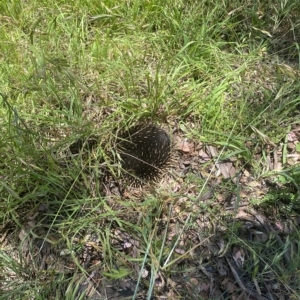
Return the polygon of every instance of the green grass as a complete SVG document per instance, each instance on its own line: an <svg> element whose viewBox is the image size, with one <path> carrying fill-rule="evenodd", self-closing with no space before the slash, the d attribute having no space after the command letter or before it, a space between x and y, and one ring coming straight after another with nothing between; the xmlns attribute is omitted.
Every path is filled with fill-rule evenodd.
<svg viewBox="0 0 300 300"><path fill-rule="evenodd" d="M201 267L213 268L225 254L231 255L234 247L245 247L247 261L242 269L246 278L263 288L270 283L279 285L283 295L299 296L297 273L299 269L298 252L299 228L295 227L290 236L282 238L270 233L267 252L262 240L249 241L242 222L235 220L236 209L226 210L229 201L238 207L243 188L251 190L250 181L271 182L263 198L250 194L247 204L264 214L270 223L274 224L283 218L294 220L299 214L299 170L289 166L285 143L290 130L299 127L299 6L296 1L258 1L248 4L243 1L163 1L157 0L113 1L34 1L26 2L17 0L0 3L0 232L3 237L0 252L0 299L78 299L78 291L91 275L98 272L101 278L114 283L130 278L135 284L134 299L139 286L147 297L167 293L170 299L199 299L199 295L189 285L189 278L201 278ZM175 162L171 184L156 185L137 196L133 193L120 195L117 187L108 189L108 181L118 180L122 175L115 150L117 132L143 119L165 125L175 137L178 132L191 141L217 147L218 155L205 163L190 164L185 175ZM247 171L251 180L241 183L218 179L214 167L219 161L234 162L237 178ZM284 169L278 174L269 168L269 159L277 150L279 154ZM83 257L88 247L94 260L84 264ZM168 287L159 290L157 277L168 281ZM208 191L213 195L207 202L200 199ZM183 280L181 286L172 285L179 277ZM90 282L100 285L94 276ZM119 249L126 242L129 249ZM144 279L143 267L149 274ZM81 150L72 152L78 145ZM95 239L90 243L88 236Z"/></svg>

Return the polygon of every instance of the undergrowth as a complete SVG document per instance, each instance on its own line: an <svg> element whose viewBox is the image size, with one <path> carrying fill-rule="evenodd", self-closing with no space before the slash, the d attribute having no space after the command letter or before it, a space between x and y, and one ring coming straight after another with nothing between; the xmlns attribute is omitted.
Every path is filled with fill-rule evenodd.
<svg viewBox="0 0 300 300"><path fill-rule="evenodd" d="M247 205L265 212L268 218L297 218L299 211L299 168L288 165L287 134L299 126L299 6L296 1L257 1L249 4L242 1L144 1L61 1L25 1L17 0L0 3L0 127L0 230L1 234L0 267L0 299L83 299L84 294L92 299L92 289L87 277L97 285L116 285L129 277L133 283L131 299L135 299L142 289L146 299L166 293L173 300L188 295L188 299L199 299L200 295L191 285L203 270L211 270L238 245L246 248L246 264L240 265L241 277L248 291L253 288L248 282L264 287L269 284L280 285L283 295L299 296L297 273L299 268L298 249L299 231L297 226L287 238L282 240L269 228L255 228L256 232L270 232L269 240L257 239L249 240L242 223L234 220L243 195L237 179L248 171L249 182L265 180L269 188L262 198L252 194ZM140 120L145 120L164 125L175 139L180 134L197 145L189 157L182 159L182 150L175 149L180 154L170 176L175 181L151 187L137 195L118 184L122 174L116 151L117 133ZM235 164L235 175L220 181L216 167L225 162ZM208 150L210 145L216 148L217 154L198 164L198 149ZM278 171L270 169L270 157L279 151L282 168ZM222 281L222 297L237 295ZM178 288L172 285L179 277L184 281ZM170 285L167 291L164 279ZM295 152L300 153L298 143Z"/></svg>

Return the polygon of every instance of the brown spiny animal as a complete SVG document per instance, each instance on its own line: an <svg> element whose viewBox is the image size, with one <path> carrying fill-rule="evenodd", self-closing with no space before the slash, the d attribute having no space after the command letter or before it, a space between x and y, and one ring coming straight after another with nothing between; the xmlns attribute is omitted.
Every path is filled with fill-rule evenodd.
<svg viewBox="0 0 300 300"><path fill-rule="evenodd" d="M121 159L122 168L125 172L126 176L133 185L137 186L147 182L150 182L159 180L164 169L165 169L171 164L172 148L170 137L163 129L155 125L146 123L140 123L121 133L118 137L118 152Z"/></svg>

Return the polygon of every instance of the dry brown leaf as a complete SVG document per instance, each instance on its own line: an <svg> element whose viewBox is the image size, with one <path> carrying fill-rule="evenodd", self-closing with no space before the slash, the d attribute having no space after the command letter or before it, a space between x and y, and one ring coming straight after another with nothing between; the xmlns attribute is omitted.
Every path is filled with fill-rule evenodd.
<svg viewBox="0 0 300 300"><path fill-rule="evenodd" d="M238 249L235 246L235 249L233 249L233 258L235 262L238 267L242 267L244 265L245 259L245 253L243 249L242 248Z"/></svg>
<svg viewBox="0 0 300 300"><path fill-rule="evenodd" d="M204 161L209 161L210 160L210 156L204 151L202 149L198 152L200 153L198 154L200 158Z"/></svg>
<svg viewBox="0 0 300 300"><path fill-rule="evenodd" d="M188 140L184 139L181 143L180 142L178 146L179 150L180 150L185 153L189 153L191 150L190 143L186 141Z"/></svg>

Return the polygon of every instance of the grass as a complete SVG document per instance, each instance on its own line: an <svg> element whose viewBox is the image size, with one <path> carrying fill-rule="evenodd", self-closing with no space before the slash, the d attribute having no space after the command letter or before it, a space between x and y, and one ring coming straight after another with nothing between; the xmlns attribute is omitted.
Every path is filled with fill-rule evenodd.
<svg viewBox="0 0 300 300"><path fill-rule="evenodd" d="M26 2L18 0L0 4L0 126L0 242L0 299L107 299L104 290L115 299L136 299L139 293L146 298L165 296L169 299L233 299L243 292L249 296L254 291L269 300L271 296L299 297L298 260L299 172L297 165L299 150L299 39L299 9L296 1L287 1L246 3L242 1L161 1L157 0L119 1L59 1L54 4L47 0ZM169 127L173 140L188 140L190 151L177 150L177 159L171 172L162 183L139 192L127 187L122 194L117 183L122 175L115 150L116 134L142 118ZM265 220L239 218L243 206L256 211ZM235 174L226 177L219 164L224 162L233 164ZM209 278L216 278L215 294L207 288L210 284ZM295 133L294 148L287 148L291 132ZM199 153L200 149L208 155L205 159ZM237 270L238 276L231 270L232 265Z"/></svg>

